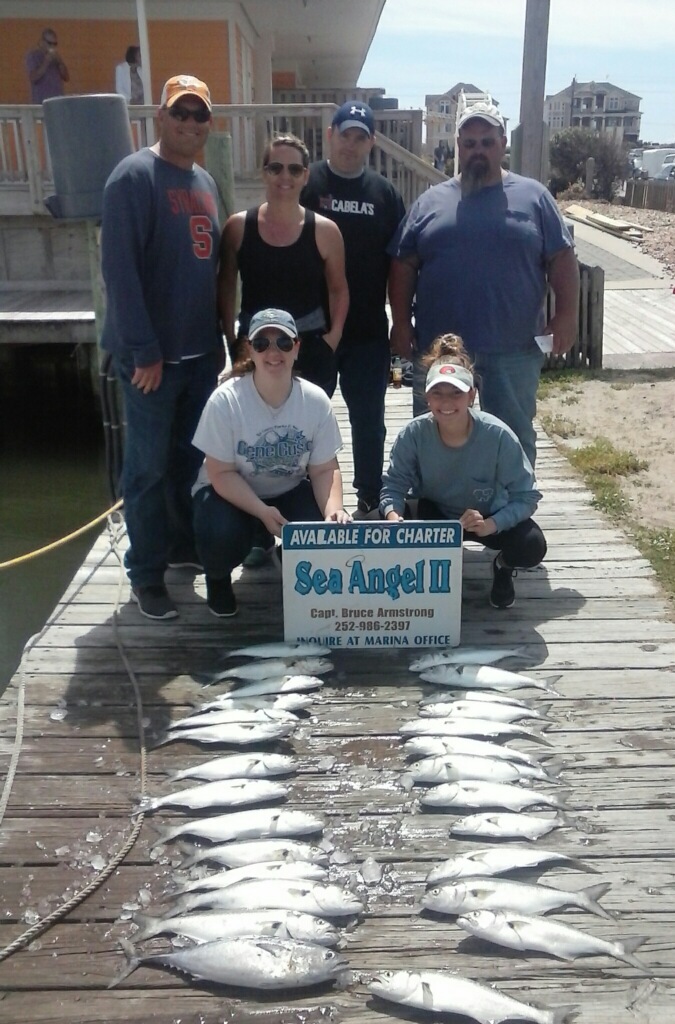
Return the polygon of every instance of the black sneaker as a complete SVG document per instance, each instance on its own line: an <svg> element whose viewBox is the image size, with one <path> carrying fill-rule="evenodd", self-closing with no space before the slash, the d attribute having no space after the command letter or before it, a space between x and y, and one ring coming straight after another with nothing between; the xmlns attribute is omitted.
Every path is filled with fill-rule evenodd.
<svg viewBox="0 0 675 1024"><path fill-rule="evenodd" d="M370 499L363 498L359 498L357 502L357 508L353 517L356 520L374 518L376 513L379 518L379 497Z"/></svg>
<svg viewBox="0 0 675 1024"><path fill-rule="evenodd" d="M161 620L174 618L178 616L178 612L170 597L164 584L132 587L131 594L132 598L137 604L142 615L153 620Z"/></svg>
<svg viewBox="0 0 675 1024"><path fill-rule="evenodd" d="M273 543L267 548L257 545L253 545L248 554L242 563L245 568L258 568L264 565L268 562L270 555L274 552L275 544Z"/></svg>
<svg viewBox="0 0 675 1024"><path fill-rule="evenodd" d="M230 576L220 579L214 579L207 576L206 581L207 603L210 612L217 617L231 617L237 614L237 602L233 590Z"/></svg>
<svg viewBox="0 0 675 1024"><path fill-rule="evenodd" d="M494 558L493 567L493 582L489 598L491 606L497 609L507 609L513 606L515 602L515 592L513 583L514 569L510 567L498 566L497 561L498 556Z"/></svg>

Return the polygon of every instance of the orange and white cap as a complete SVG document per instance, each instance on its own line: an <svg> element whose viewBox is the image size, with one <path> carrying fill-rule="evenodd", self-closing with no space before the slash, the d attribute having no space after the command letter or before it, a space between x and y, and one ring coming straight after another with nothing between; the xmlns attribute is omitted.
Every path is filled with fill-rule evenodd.
<svg viewBox="0 0 675 1024"><path fill-rule="evenodd" d="M175 75L164 84L160 103L161 107L169 108L178 100L186 95L194 96L202 101L210 112L212 107L209 89L205 83L195 77L188 75Z"/></svg>

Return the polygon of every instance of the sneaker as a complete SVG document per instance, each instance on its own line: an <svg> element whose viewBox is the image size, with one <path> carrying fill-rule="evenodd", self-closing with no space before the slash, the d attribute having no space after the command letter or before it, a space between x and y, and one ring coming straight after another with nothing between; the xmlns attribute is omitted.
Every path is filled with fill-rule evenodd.
<svg viewBox="0 0 675 1024"><path fill-rule="evenodd" d="M248 554L242 563L245 568L258 568L266 564L270 555L274 552L275 545L273 544L267 548L257 545L252 546Z"/></svg>
<svg viewBox="0 0 675 1024"><path fill-rule="evenodd" d="M353 516L354 520L358 520L374 518L379 518L379 498L367 499L363 498L359 498L357 502L357 508Z"/></svg>
<svg viewBox="0 0 675 1024"><path fill-rule="evenodd" d="M178 616L178 612L170 597L164 584L131 587L131 597L138 605L140 613L149 619L161 620L174 618Z"/></svg>
<svg viewBox="0 0 675 1024"><path fill-rule="evenodd" d="M513 606L515 602L515 592L513 583L514 569L510 567L498 566L497 561L498 555L494 560L493 565L493 581L489 601L493 608L500 609L507 609Z"/></svg>
<svg viewBox="0 0 675 1024"><path fill-rule="evenodd" d="M206 576L207 605L211 613L218 618L231 617L237 614L237 602L234 594L230 577L215 579Z"/></svg>

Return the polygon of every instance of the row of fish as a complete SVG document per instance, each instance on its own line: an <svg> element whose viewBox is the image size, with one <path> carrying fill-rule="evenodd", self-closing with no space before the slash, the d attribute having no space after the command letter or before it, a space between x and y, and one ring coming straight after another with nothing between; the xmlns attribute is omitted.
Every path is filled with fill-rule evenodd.
<svg viewBox="0 0 675 1024"><path fill-rule="evenodd" d="M199 782L179 791L140 799L137 812L152 813L168 808L205 814L201 817L173 825L155 826L159 843L189 842L181 867L198 875L181 879L167 894L171 904L157 912L136 915L136 944L163 934L187 946L140 957L130 943L123 944L129 962L124 978L140 964L168 967L201 980L254 989L292 989L339 978L349 966L337 949L341 933L336 923L361 915L365 906L350 889L331 882L328 875L329 847L322 839L323 819L309 812L276 806L288 799L287 778L297 771L296 757L285 753L248 751L220 756L173 773L168 783ZM320 676L334 668L328 658L317 658L315 645L264 645L232 653L254 656L256 660L208 677L207 683L226 681L235 688L201 705L194 713L172 724L160 742L182 741L244 747L290 737L299 723L297 712L307 709L323 683ZM207 864L219 870L202 873Z"/></svg>
<svg viewBox="0 0 675 1024"><path fill-rule="evenodd" d="M554 828L573 826L559 793L531 788L533 784L557 785L564 762L518 751L494 741L514 737L549 743L541 730L550 725L549 706L537 708L530 702L513 697L511 691L531 685L552 691L553 679L541 681L481 663L487 652L455 650L424 655L410 666L423 680L455 690L466 689L461 699L446 701L443 694L421 700L419 718L401 727L405 751L413 761L402 778L402 787L431 786L420 796L420 805L425 808L478 810L450 826L450 835L534 840ZM521 882L502 877L526 868L547 868L557 863L589 871L595 870L571 857L554 851L508 844L459 854L434 867L426 876L427 890L421 900L422 909L456 917L458 926L469 934L518 951L537 951L567 960L582 956L609 955L645 972L645 966L633 953L646 940L642 937L617 942L607 941L541 915L570 906L606 919L614 917L598 902L610 887L605 882L572 893L551 886ZM372 978L369 991L383 999L422 1009L463 1014L485 1024L514 1018L542 1024L559 1024L577 1015L574 1006L542 1009L519 1002L451 971L387 971ZM553 808L557 815L544 817L522 812L530 807ZM494 650L493 661L517 654L513 649ZM512 727L520 732L501 731L502 726Z"/></svg>

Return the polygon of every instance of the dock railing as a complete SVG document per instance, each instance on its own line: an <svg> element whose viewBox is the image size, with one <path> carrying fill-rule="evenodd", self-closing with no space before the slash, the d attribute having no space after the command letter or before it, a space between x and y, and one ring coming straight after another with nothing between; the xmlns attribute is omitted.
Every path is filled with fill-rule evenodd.
<svg viewBox="0 0 675 1024"><path fill-rule="evenodd" d="M325 134L336 108L331 102L310 104L247 104L214 106L214 130L231 134L235 180L244 183L259 179L263 148L268 138L279 132L291 132L304 140L310 152L311 161L324 157ZM41 105L0 105L0 214L45 214L44 199L53 189L53 178L45 136ZM377 133L371 163L399 188L407 205L429 186L443 180L445 175L382 133ZM137 148L155 143L155 107L151 106L134 106L129 111L133 137Z"/></svg>

